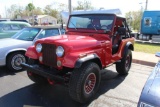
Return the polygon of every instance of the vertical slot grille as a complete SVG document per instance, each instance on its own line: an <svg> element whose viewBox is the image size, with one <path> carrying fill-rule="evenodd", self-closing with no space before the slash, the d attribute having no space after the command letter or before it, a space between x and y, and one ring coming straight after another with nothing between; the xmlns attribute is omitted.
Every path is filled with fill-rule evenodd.
<svg viewBox="0 0 160 107"><path fill-rule="evenodd" d="M54 67L57 67L57 63L56 50L56 46L52 44L42 44L43 49L42 47L42 49L43 63L46 65Z"/></svg>

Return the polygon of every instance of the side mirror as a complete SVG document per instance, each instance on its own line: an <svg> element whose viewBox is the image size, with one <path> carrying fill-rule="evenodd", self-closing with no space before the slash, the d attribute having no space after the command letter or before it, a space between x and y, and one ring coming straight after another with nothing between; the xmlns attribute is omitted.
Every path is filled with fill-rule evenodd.
<svg viewBox="0 0 160 107"><path fill-rule="evenodd" d="M126 33L126 28L122 27L119 27L117 31L119 35L125 35Z"/></svg>

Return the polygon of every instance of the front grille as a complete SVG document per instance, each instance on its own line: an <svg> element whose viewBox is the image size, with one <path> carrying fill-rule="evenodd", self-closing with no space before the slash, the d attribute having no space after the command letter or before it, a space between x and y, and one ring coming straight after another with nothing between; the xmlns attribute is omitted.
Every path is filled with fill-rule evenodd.
<svg viewBox="0 0 160 107"><path fill-rule="evenodd" d="M43 60L43 64L46 65L54 67L57 67L57 63L56 50L56 46L52 44L42 44L42 52Z"/></svg>

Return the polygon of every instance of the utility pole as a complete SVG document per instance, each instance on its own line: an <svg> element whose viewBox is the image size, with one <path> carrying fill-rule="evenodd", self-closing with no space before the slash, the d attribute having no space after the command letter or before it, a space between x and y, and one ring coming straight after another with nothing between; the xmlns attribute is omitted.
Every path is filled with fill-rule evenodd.
<svg viewBox="0 0 160 107"><path fill-rule="evenodd" d="M147 10L148 4L148 0L146 0L145 10Z"/></svg>
<svg viewBox="0 0 160 107"><path fill-rule="evenodd" d="M68 4L69 12L69 16L71 13L72 5L71 4L71 0L68 0Z"/></svg>
<svg viewBox="0 0 160 107"><path fill-rule="evenodd" d="M32 24L34 27L34 16L33 9L31 10L32 14ZM32 1L32 6L33 4L33 0Z"/></svg>

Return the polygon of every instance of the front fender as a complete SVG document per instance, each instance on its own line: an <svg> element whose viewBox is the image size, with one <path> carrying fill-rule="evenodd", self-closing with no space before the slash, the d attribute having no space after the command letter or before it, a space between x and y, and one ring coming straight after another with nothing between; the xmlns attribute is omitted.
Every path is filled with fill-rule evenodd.
<svg viewBox="0 0 160 107"><path fill-rule="evenodd" d="M134 49L133 44L131 42L127 42L125 46L124 50L123 54L124 52L123 57L126 56L128 49L129 49L133 51Z"/></svg>
<svg viewBox="0 0 160 107"><path fill-rule="evenodd" d="M38 59L38 52L37 54L36 50L34 46L32 46L28 48L26 53L24 54L28 57L34 59Z"/></svg>
<svg viewBox="0 0 160 107"><path fill-rule="evenodd" d="M102 69L102 63L100 59L97 54L90 54L86 56L77 60L75 64L75 68L79 68L83 65L82 64L88 61L95 62L98 66L99 64L100 69Z"/></svg>

